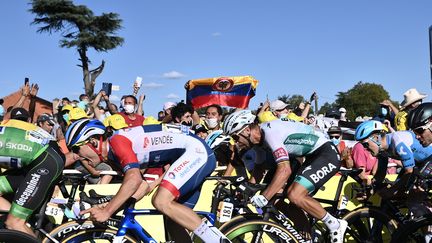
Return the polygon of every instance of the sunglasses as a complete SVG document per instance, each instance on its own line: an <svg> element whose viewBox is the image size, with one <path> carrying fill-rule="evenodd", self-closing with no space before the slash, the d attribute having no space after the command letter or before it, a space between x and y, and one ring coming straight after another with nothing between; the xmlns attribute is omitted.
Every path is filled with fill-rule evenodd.
<svg viewBox="0 0 432 243"><path fill-rule="evenodd" d="M414 133L418 135L419 135L423 134L425 130L429 129L432 123L430 121L429 123L423 126L418 127L414 129L413 130Z"/></svg>
<svg viewBox="0 0 432 243"><path fill-rule="evenodd" d="M237 132L233 133L231 136L236 143L239 139L240 137L240 134L249 126L245 126Z"/></svg>
<svg viewBox="0 0 432 243"><path fill-rule="evenodd" d="M340 137L340 135L331 135L329 136L331 140L332 139L334 138L337 139L341 138Z"/></svg>

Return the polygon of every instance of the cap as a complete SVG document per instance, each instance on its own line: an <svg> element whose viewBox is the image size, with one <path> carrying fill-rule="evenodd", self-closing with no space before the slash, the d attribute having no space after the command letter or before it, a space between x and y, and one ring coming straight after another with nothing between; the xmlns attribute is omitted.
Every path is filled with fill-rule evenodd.
<svg viewBox="0 0 432 243"><path fill-rule="evenodd" d="M79 108L73 108L69 113L69 118L71 121L76 120L78 120L84 118L88 118L87 114L86 113L83 109Z"/></svg>
<svg viewBox="0 0 432 243"><path fill-rule="evenodd" d="M73 108L73 106L72 105L66 105L62 107L62 111L69 110L67 111L71 111Z"/></svg>
<svg viewBox="0 0 432 243"><path fill-rule="evenodd" d="M49 124L53 125L55 124L55 120L54 119L50 114L44 113L40 115L39 115L37 119L38 124L39 122L43 122L48 121Z"/></svg>
<svg viewBox="0 0 432 243"><path fill-rule="evenodd" d="M103 123L106 127L110 127L109 126L116 130L117 130L128 127L128 126L125 121L125 120L122 116L118 114L114 114L104 119Z"/></svg>
<svg viewBox="0 0 432 243"><path fill-rule="evenodd" d="M29 112L25 109L20 107L18 107L11 110L11 117L9 118L13 119L25 121L27 121L30 116Z"/></svg>
<svg viewBox="0 0 432 243"><path fill-rule="evenodd" d="M340 127L336 126L332 126L328 129L327 133L330 134L336 134L334 133L340 134L342 132Z"/></svg>
<svg viewBox="0 0 432 243"><path fill-rule="evenodd" d="M340 107L342 108L339 108L339 112L342 113L346 113L346 109L344 107Z"/></svg>
<svg viewBox="0 0 432 243"><path fill-rule="evenodd" d="M276 111L285 109L289 105L280 100L275 100L270 103L270 108L272 111Z"/></svg>
<svg viewBox="0 0 432 243"><path fill-rule="evenodd" d="M177 103L172 102L168 101L170 102L165 102L163 108L163 110L167 110L177 105L175 104Z"/></svg>

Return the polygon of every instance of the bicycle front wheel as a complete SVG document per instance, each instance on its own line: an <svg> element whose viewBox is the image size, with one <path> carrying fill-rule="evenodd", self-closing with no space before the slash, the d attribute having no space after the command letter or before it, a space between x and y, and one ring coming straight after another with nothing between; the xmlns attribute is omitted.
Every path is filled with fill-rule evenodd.
<svg viewBox="0 0 432 243"><path fill-rule="evenodd" d="M76 221L71 221L66 223L59 226L48 234L59 242L75 243L84 242L112 242L117 232L116 228L111 228L106 226L102 226L96 225L91 221L78 222ZM127 234L121 242L131 242L129 243L139 242L132 237ZM49 238L45 238L43 243L53 243Z"/></svg>
<svg viewBox="0 0 432 243"><path fill-rule="evenodd" d="M0 232L0 243L4 243L3 242L7 243L11 242L16 243L39 243L40 241L33 237L28 234L18 231L13 230L1 229Z"/></svg>
<svg viewBox="0 0 432 243"><path fill-rule="evenodd" d="M371 207L367 207L365 208L360 208L347 214L344 218L348 223L349 228L346 232L345 239L349 241L360 242L390 242L392 233L393 234L398 226L395 220L390 216L384 213L377 208Z"/></svg>
<svg viewBox="0 0 432 243"><path fill-rule="evenodd" d="M392 239L391 243L409 242L426 243L431 242L432 238L432 217L429 216L420 220L415 220L401 227L392 235Z"/></svg>
<svg viewBox="0 0 432 243"><path fill-rule="evenodd" d="M277 242L275 243L284 242L299 242L291 233L281 226L272 222L261 220L253 220L240 223L237 225L229 228L225 231L221 231L231 242L236 243L242 243L251 242L258 243Z"/></svg>

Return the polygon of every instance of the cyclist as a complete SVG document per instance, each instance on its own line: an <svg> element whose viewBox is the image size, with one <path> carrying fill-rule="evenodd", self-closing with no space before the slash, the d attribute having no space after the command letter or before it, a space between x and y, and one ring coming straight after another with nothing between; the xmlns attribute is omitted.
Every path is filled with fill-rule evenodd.
<svg viewBox="0 0 432 243"><path fill-rule="evenodd" d="M420 142L423 146L429 146L432 142L432 102L424 103L413 110L408 114L408 127L413 130L416 135L416 137Z"/></svg>
<svg viewBox="0 0 432 243"><path fill-rule="evenodd" d="M105 136L105 128L101 122L97 120L83 119L72 124L66 134L67 145L81 157L89 160L95 165L109 158L120 165L124 173L124 177L121 187L113 199L103 209L96 207L81 212L82 214L90 213L93 220L103 223L131 197L139 199L138 195L143 195L140 185L148 186L146 182L143 182L140 170L147 167L162 167L168 164L172 165L167 171L152 201L153 205L160 211L187 229L192 231L206 242L217 242L226 240L223 234L214 227L210 227L198 217L192 209L198 199L201 187L205 177L209 175L215 168L215 160L213 152L203 141L190 132L189 127L169 124L164 124L141 126L119 130L108 140Z"/></svg>
<svg viewBox="0 0 432 243"><path fill-rule="evenodd" d="M372 120L361 123L357 128L355 134L355 139L361 142L362 145L371 152L371 154L376 157L384 151L390 157L396 159L401 160L405 173L412 173L414 167L416 163L420 164L423 162L427 161L432 154L432 146L428 146L424 147L416 138L416 135L411 131L398 131L386 134L384 132L384 126L381 122Z"/></svg>
<svg viewBox="0 0 432 243"><path fill-rule="evenodd" d="M305 161L301 166L294 182L288 187L288 199L302 209L314 217L323 221L331 232L332 242L343 242L343 237L347 227L347 222L344 220L337 219L331 215L314 199L310 195L319 188L335 174L340 166L340 158L336 147L327 139L323 133L315 131L311 126L298 122L275 120L259 125L255 122L256 118L249 110L241 110L231 114L225 119L223 129L226 134L231 135L236 142L237 150L249 149L256 145L259 147L266 147L270 149L277 164L276 171L268 187L259 195L252 197L251 202L258 207L264 207L273 196L280 190L281 190L291 174L291 169L289 156L305 157Z"/></svg>
<svg viewBox="0 0 432 243"><path fill-rule="evenodd" d="M65 162L65 157L58 146L55 140L51 135L41 128L29 123L19 120L11 119L0 126L0 167L7 170L0 177L0 201L2 208L6 210L10 208L5 224L8 229L17 230L35 236L34 232L26 225L26 221L48 196L49 191L55 183L57 178L61 175ZM2 197L3 195L15 193L11 205Z"/></svg>

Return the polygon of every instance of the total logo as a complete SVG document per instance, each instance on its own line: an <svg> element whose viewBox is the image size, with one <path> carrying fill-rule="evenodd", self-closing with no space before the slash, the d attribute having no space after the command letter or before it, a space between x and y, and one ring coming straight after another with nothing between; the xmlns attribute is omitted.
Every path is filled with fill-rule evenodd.
<svg viewBox="0 0 432 243"><path fill-rule="evenodd" d="M169 172L168 175L169 178L171 179L175 179L176 177L174 173L173 172Z"/></svg>

